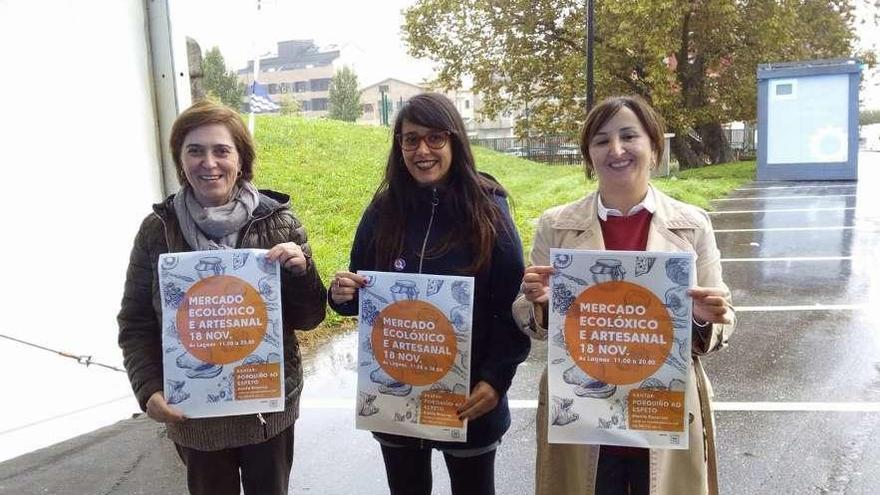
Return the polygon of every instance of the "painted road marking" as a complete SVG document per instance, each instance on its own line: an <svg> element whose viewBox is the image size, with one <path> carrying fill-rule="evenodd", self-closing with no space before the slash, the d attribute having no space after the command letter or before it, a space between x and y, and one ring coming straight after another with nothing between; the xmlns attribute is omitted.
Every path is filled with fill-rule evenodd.
<svg viewBox="0 0 880 495"><path fill-rule="evenodd" d="M713 402L713 409L717 411L765 411L772 412L776 411L793 412L880 412L880 402Z"/></svg>
<svg viewBox="0 0 880 495"><path fill-rule="evenodd" d="M831 256L823 257L819 256L817 257L778 257L756 258L722 258L720 262L800 262L834 261L852 260L853 256Z"/></svg>
<svg viewBox="0 0 880 495"><path fill-rule="evenodd" d="M734 306L736 313L751 312L772 312L795 311L852 311L867 310L868 304L816 304L814 305L802 305L780 306Z"/></svg>
<svg viewBox="0 0 880 495"><path fill-rule="evenodd" d="M828 208L803 208L781 209L753 210L721 210L708 212L709 215L736 214L770 213L775 212L807 212L830 211L838 211L855 210L857 207L830 207Z"/></svg>
<svg viewBox="0 0 880 495"><path fill-rule="evenodd" d="M718 411L743 411L788 412L880 412L880 402L745 402L722 401L713 403L713 410ZM313 409L353 409L356 401L348 399L302 399L300 404L302 408ZM509 399L509 405L510 409L537 409L538 400Z"/></svg>
<svg viewBox="0 0 880 495"><path fill-rule="evenodd" d="M851 184L818 185L785 186L774 186L751 188L739 188L734 190L741 191L768 190L795 189L814 188L829 188L850 187L854 187L858 184L853 183Z"/></svg>
<svg viewBox="0 0 880 495"><path fill-rule="evenodd" d="M714 202L731 201L756 200L784 200L801 199L834 198L856 197L856 194L841 194L839 195L813 195L791 196L778 196L762 197L756 196L725 198L721 198L710 200Z"/></svg>
<svg viewBox="0 0 880 495"><path fill-rule="evenodd" d="M714 230L715 233L725 233L748 232L780 231L820 231L843 230L852 230L856 228L855 226L831 226L829 227L788 227L766 228L744 229L722 229Z"/></svg>

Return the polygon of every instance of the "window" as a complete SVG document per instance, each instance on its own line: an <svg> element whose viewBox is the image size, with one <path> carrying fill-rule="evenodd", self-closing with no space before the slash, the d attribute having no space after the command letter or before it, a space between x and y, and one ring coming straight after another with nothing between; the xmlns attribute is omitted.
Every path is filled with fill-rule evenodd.
<svg viewBox="0 0 880 495"><path fill-rule="evenodd" d="M780 84L776 86L776 96L791 95L793 92L793 85L789 83L787 84Z"/></svg>
<svg viewBox="0 0 880 495"><path fill-rule="evenodd" d="M305 92L309 90L309 81L297 81L294 83L294 92L299 93Z"/></svg>
<svg viewBox="0 0 880 495"><path fill-rule="evenodd" d="M321 79L314 79L310 80L310 87L311 91L328 91L330 86L331 78L323 78Z"/></svg>
<svg viewBox="0 0 880 495"><path fill-rule="evenodd" d="M311 105L311 101L309 100L305 100L301 101L302 111L310 111L312 110Z"/></svg>
<svg viewBox="0 0 880 495"><path fill-rule="evenodd" d="M797 99L798 87L798 79L778 79L776 80L771 80L769 91L771 100L793 100Z"/></svg>
<svg viewBox="0 0 880 495"><path fill-rule="evenodd" d="M271 94L277 94L280 92L279 89L279 85L277 84L269 84L268 87L268 93Z"/></svg>
<svg viewBox="0 0 880 495"><path fill-rule="evenodd" d="M327 110L328 106L328 98L315 98L311 100L311 111L323 111Z"/></svg>
<svg viewBox="0 0 880 495"><path fill-rule="evenodd" d="M469 109L470 107L470 101L468 100L464 100L464 107L465 109Z"/></svg>
<svg viewBox="0 0 880 495"><path fill-rule="evenodd" d="M364 113L372 113L374 112L374 108L372 104L364 104L362 107L363 114Z"/></svg>

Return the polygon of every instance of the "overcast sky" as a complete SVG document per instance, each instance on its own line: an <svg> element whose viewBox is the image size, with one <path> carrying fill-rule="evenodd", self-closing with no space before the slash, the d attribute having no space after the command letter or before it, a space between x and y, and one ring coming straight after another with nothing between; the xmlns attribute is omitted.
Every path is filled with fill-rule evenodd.
<svg viewBox="0 0 880 495"><path fill-rule="evenodd" d="M392 77L415 83L431 77L432 67L430 62L416 60L408 56L400 35L400 28L403 22L401 11L414 3L414 0L259 0L262 12L257 16L257 0L174 0L172 4L175 28L199 41L204 51L215 45L219 46L231 69L242 68L254 54L275 51L276 42L294 39L314 39L319 46L352 44L364 55L358 65L359 83L364 86ZM880 49L880 32L871 21L857 25L863 48ZM864 96L868 108L880 108L880 71L875 71L864 88ZM858 2L860 9L859 14L867 19L869 9Z"/></svg>
<svg viewBox="0 0 880 495"><path fill-rule="evenodd" d="M360 86L366 86L388 77L393 77L415 83L432 76L432 64L409 57L401 40L400 27L403 22L401 10L415 2L411 0L260 0L261 10L257 15L257 0L176 0L172 6L176 29L196 39L205 50L215 45L219 46L230 68L237 69L244 67L254 54L276 51L277 41L300 39L313 39L318 46L352 44L363 54L363 60L357 62Z"/></svg>

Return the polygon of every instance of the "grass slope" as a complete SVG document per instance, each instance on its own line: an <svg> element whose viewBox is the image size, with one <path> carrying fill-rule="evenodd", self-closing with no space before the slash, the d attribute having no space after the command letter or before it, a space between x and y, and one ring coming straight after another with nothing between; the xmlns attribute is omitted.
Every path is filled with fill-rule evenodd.
<svg viewBox="0 0 880 495"><path fill-rule="evenodd" d="M348 256L354 233L362 213L381 179L390 146L389 129L363 126L328 120L307 120L295 117L259 116L256 121L257 163L255 174L257 186L291 194L293 208L306 226L322 278L327 282L335 271L348 267ZM496 177L511 194L514 217L528 254L536 220L542 211L552 206L576 200L596 188L595 181L585 179L582 167L542 165L475 146L474 151L478 168ZM724 196L732 189L754 177L754 162L741 162L685 171L674 178L657 179L653 182L658 188L679 199L706 208L711 199ZM340 319L332 316L327 323L336 324Z"/></svg>

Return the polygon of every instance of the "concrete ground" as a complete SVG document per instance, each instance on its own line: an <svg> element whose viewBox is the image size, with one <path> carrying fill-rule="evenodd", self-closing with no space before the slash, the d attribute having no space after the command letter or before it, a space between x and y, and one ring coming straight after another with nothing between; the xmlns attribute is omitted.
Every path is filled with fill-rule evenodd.
<svg viewBox="0 0 880 495"><path fill-rule="evenodd" d="M880 488L880 367L880 335L869 310L880 304L880 265L876 258L880 233L880 153L862 153L859 182L765 182L748 184L717 203L712 217L723 259L725 280L732 289L739 322L729 348L705 359L715 392L721 486L724 494L876 494ZM139 417L0 464L0 494L185 494L181 465L159 426ZM381 454L368 432L354 430L356 348L354 335L341 335L305 357L306 380L301 417L297 424L295 460L292 485L294 494L387 494ZM546 346L537 342L528 361L522 365L509 394L513 408L513 425L498 452L496 469L498 494L527 494L533 491L536 382L546 359ZM435 494L449 494L448 479L440 455L434 455Z"/></svg>

